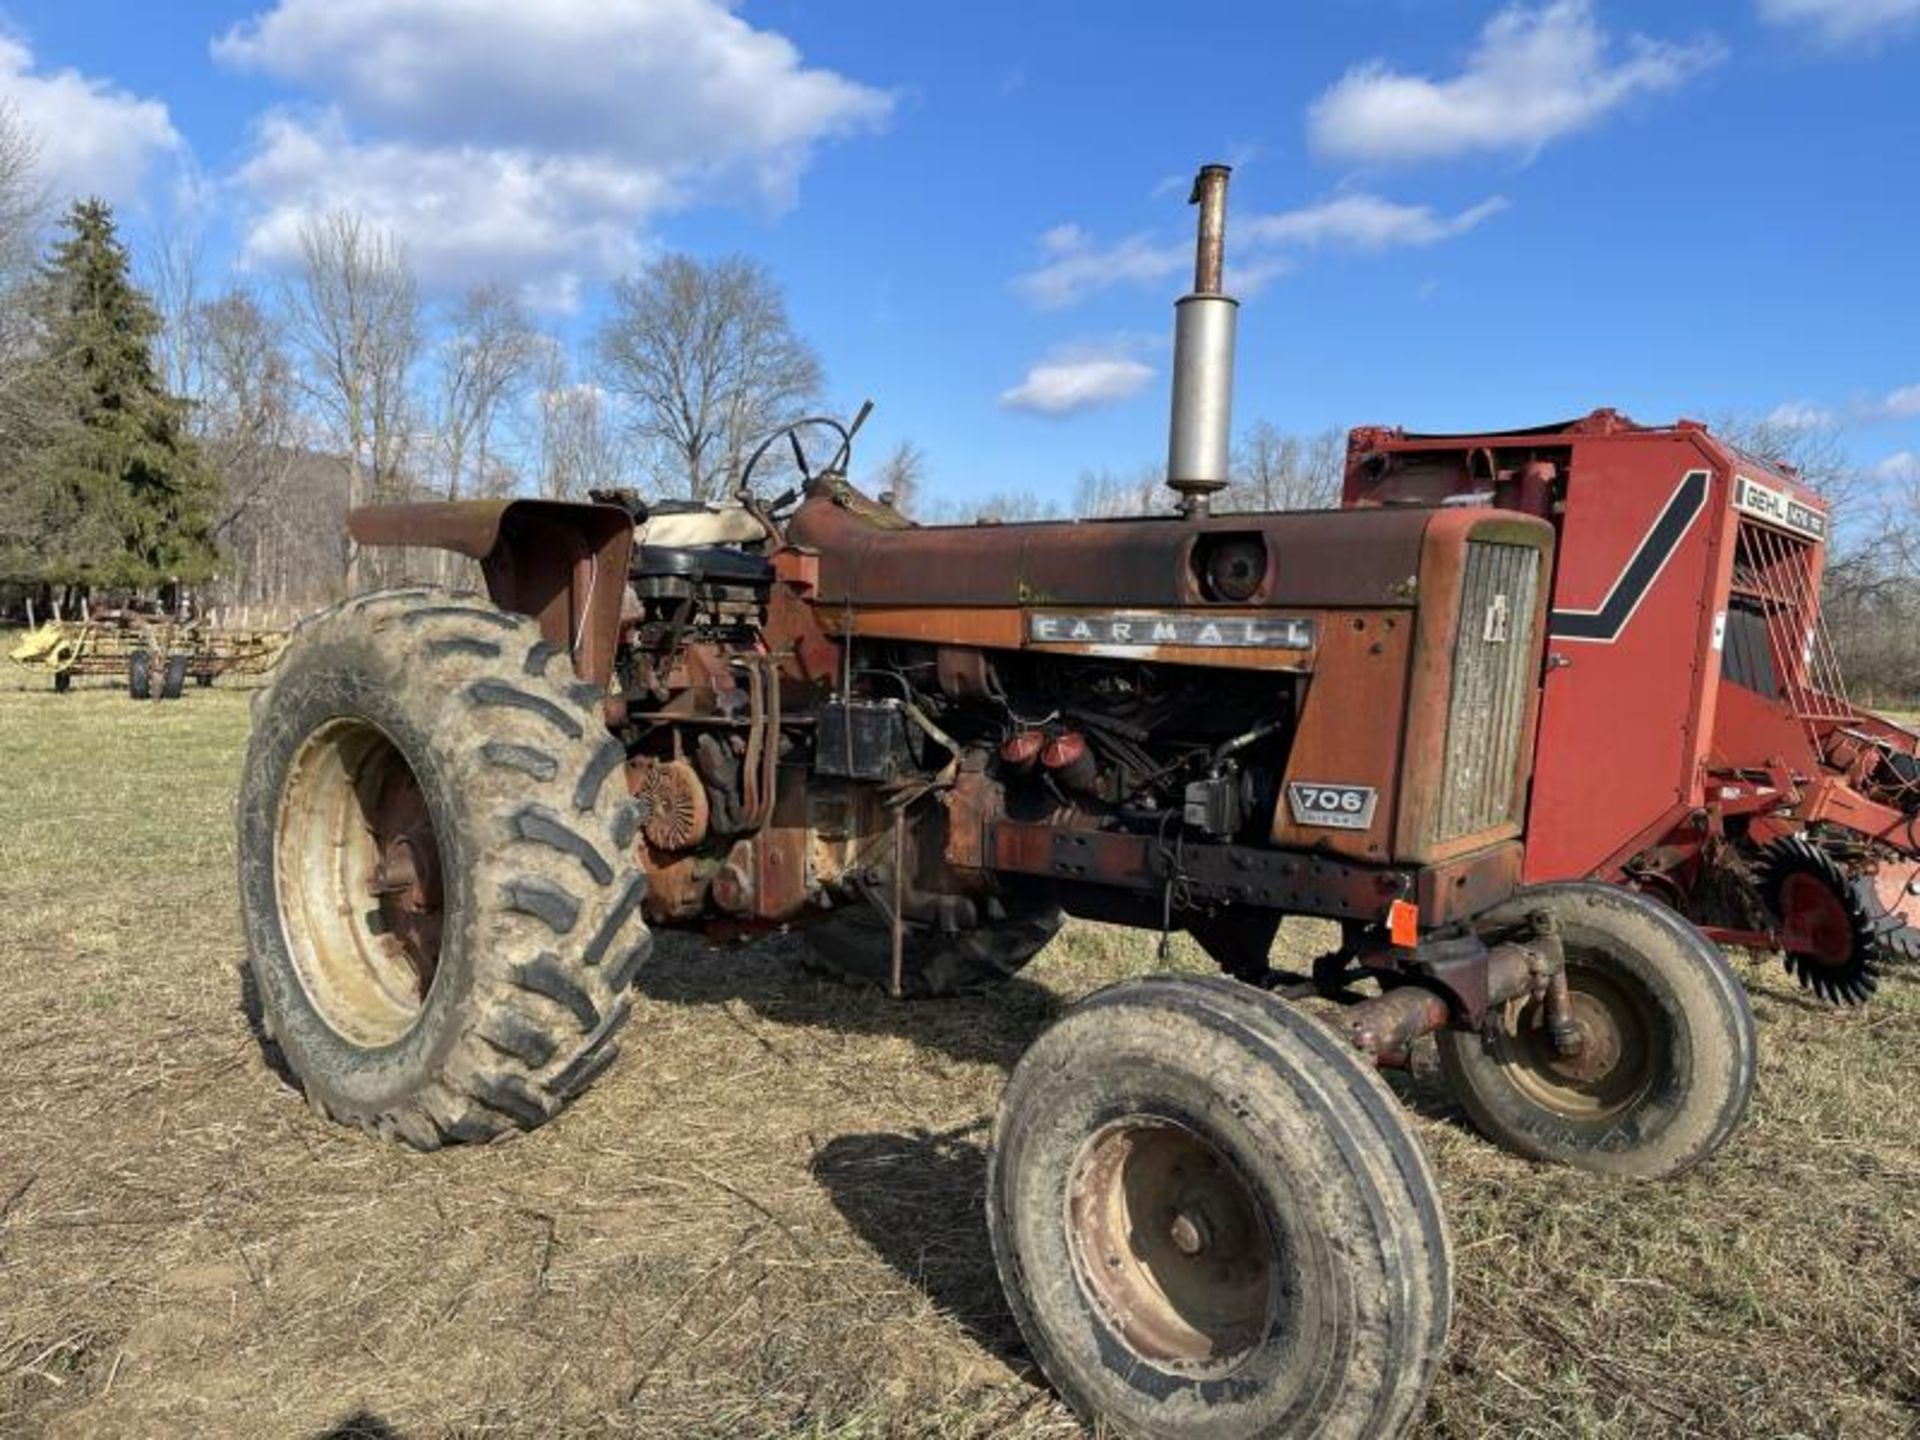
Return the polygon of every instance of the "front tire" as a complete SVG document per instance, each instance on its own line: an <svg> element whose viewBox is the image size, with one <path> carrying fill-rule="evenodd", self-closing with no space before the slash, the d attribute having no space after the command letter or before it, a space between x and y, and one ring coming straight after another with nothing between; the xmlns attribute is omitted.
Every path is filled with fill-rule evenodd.
<svg viewBox="0 0 1920 1440"><path fill-rule="evenodd" d="M319 1112L425 1149L450 1141L485 1141L544 1123L611 1063L647 938L641 911L646 879L627 860L638 816L624 786L624 748L605 731L598 688L577 683L564 652L542 641L535 623L474 598L413 589L351 599L302 626L257 702L238 806L239 878L250 965L266 1029Z"/></svg>
<svg viewBox="0 0 1920 1440"><path fill-rule="evenodd" d="M1454 1094L1482 1134L1518 1154L1599 1173L1657 1179L1684 1172L1708 1159L1729 1139L1746 1112L1754 1082L1757 1045L1754 1020L1744 989L1719 952L1687 921L1647 898L1614 886L1568 882L1525 891L1484 920L1489 931L1523 926L1530 914L1547 909L1559 922L1574 1018L1586 1041L1580 1054L1563 1058L1554 1049L1537 1003L1516 1001L1494 1016L1485 1035L1449 1030L1436 1035L1442 1068Z"/></svg>
<svg viewBox="0 0 1920 1440"><path fill-rule="evenodd" d="M1032 1046L1014 1070L998 1115L988 1173L988 1227L1007 1300L1039 1366L1087 1424L1143 1436L1394 1436L1415 1420L1444 1350L1451 1296L1449 1243L1434 1178L1398 1104L1371 1068L1320 1024L1265 993L1226 979L1153 977L1110 986L1074 1008Z"/></svg>

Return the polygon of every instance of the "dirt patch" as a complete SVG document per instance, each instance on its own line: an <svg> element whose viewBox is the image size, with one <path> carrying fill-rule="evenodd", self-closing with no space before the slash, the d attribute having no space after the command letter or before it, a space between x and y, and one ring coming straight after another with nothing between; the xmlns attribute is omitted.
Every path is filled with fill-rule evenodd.
<svg viewBox="0 0 1920 1440"><path fill-rule="evenodd" d="M790 942L729 951L670 941L646 975L621 1062L559 1123L505 1145L421 1157L319 1121L264 1062L240 1012L230 808L245 698L219 689L145 707L105 689L62 696L0 684L0 1374L0 1434L1071 1436L1077 1428L1032 1372L998 1293L979 1209L984 1135L1007 1064L1071 997L1157 963L1150 940L1077 926L998 997L900 1006L801 976ZM1905 985L1867 1011L1839 1015L1804 1003L1772 964L1747 966L1762 1024L1763 1068L1754 1119L1720 1164L1672 1186L1606 1184L1512 1160L1463 1131L1430 1079L1403 1085L1443 1179L1458 1247L1458 1303L1451 1355L1426 1416L1428 1435L1891 1435L1915 1429L1920 1289L1919 997Z"/></svg>

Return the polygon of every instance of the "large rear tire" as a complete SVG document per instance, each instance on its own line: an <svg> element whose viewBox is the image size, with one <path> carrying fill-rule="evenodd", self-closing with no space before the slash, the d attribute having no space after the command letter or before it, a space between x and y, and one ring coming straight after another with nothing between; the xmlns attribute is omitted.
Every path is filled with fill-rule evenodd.
<svg viewBox="0 0 1920 1440"><path fill-rule="evenodd" d="M535 623L476 598L414 589L355 598L302 625L257 703L238 805L239 879L250 964L265 1027L318 1112L424 1149L452 1141L485 1141L547 1121L612 1061L648 939L641 911L646 879L627 860L638 816L624 785L624 748L605 731L598 688L577 683L564 653L542 641Z"/></svg>
<svg viewBox="0 0 1920 1440"><path fill-rule="evenodd" d="M954 935L910 927L903 941L902 992L917 998L944 997L988 988L1010 979L1051 941L1063 924L1061 908L1044 888L1025 889L1017 884L982 902L988 916L978 928ZM887 988L892 978L892 933L890 921L870 906L853 904L813 923L804 931L806 965L811 969L857 986Z"/></svg>
<svg viewBox="0 0 1920 1440"><path fill-rule="evenodd" d="M1719 951L1688 922L1647 897L1610 885L1566 882L1528 890L1485 918L1483 929L1523 927L1532 913L1548 910L1559 922L1574 1020L1585 1041L1579 1054L1565 1058L1555 1050L1538 1003L1516 1000L1492 1018L1486 1034L1444 1030L1436 1036L1442 1068L1454 1094L1483 1135L1522 1155L1600 1173L1642 1178L1671 1177L1707 1160L1730 1138L1746 1112L1755 1078L1757 1041L1747 994Z"/></svg>
<svg viewBox="0 0 1920 1440"><path fill-rule="evenodd" d="M1433 1176L1398 1104L1371 1068L1319 1023L1254 988L1221 978L1153 977L1110 986L1074 1008L1032 1046L1013 1071L995 1128L987 1181L989 1233L1008 1302L1039 1366L1088 1425L1144 1436L1396 1436L1414 1422L1443 1353L1451 1304L1450 1245Z"/></svg>

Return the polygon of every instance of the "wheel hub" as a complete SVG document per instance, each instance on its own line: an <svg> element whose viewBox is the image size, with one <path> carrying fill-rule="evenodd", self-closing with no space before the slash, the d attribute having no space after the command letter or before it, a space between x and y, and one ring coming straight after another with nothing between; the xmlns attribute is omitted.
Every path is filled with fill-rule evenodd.
<svg viewBox="0 0 1920 1440"><path fill-rule="evenodd" d="M1279 1248L1251 1190L1222 1152L1200 1134L1172 1120L1137 1117L1108 1125L1089 1141L1073 1171L1068 1194L1068 1231L1078 1279L1090 1299L1125 1343L1144 1359L1183 1367L1228 1369L1260 1343L1270 1321L1279 1263Z"/></svg>
<svg viewBox="0 0 1920 1440"><path fill-rule="evenodd" d="M1514 1084L1537 1103L1572 1119L1601 1120L1623 1113L1645 1095L1657 1077L1658 1017L1651 1013L1645 998L1598 969L1580 964L1571 953L1567 961L1568 1009L1578 1045L1566 1052L1554 1043L1542 1004L1526 999L1511 1003L1495 1043L1509 1066Z"/></svg>
<svg viewBox="0 0 1920 1440"><path fill-rule="evenodd" d="M1556 1046L1554 1069L1574 1082L1594 1083L1618 1068L1625 1049L1624 1039L1613 1016L1588 994L1569 994L1569 1002L1576 1045L1563 1050Z"/></svg>
<svg viewBox="0 0 1920 1440"><path fill-rule="evenodd" d="M1212 1240L1212 1227L1203 1210L1196 1208L1190 1211L1180 1211L1175 1214L1169 1228L1169 1237L1178 1251L1189 1258L1196 1257L1205 1252Z"/></svg>

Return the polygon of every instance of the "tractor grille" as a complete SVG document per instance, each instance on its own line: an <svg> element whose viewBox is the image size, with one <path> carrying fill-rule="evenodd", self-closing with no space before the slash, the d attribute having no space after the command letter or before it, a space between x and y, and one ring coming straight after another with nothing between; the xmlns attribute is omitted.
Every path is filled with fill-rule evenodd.
<svg viewBox="0 0 1920 1440"><path fill-rule="evenodd" d="M1443 843L1515 821L1518 796L1516 774L1536 660L1534 627L1542 553L1532 546L1470 540L1463 581L1440 802L1434 811L1432 842Z"/></svg>

